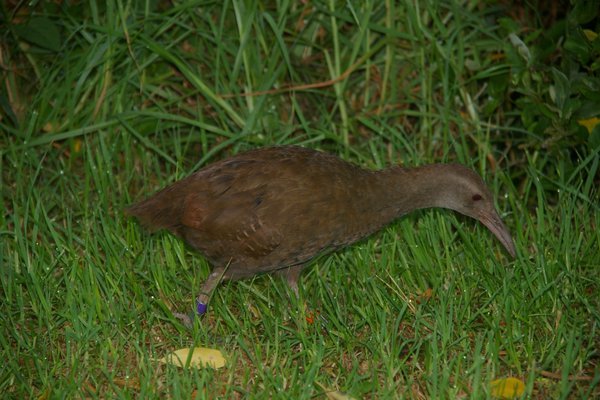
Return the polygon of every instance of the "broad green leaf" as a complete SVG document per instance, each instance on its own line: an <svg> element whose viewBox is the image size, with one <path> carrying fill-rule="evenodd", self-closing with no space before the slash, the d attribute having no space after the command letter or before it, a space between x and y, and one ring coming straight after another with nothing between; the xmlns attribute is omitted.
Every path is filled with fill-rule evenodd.
<svg viewBox="0 0 600 400"><path fill-rule="evenodd" d="M566 75L557 69L552 67L552 72L554 80L554 85L551 85L549 89L550 92L550 96L558 108L560 112L562 117L563 115L565 103L569 96L571 91L570 86L569 80Z"/></svg>
<svg viewBox="0 0 600 400"><path fill-rule="evenodd" d="M30 19L26 24L16 25L14 27L15 32L21 39L44 49L56 52L60 49L61 44L60 31L54 22L48 18L44 17L36 17Z"/></svg>
<svg viewBox="0 0 600 400"><path fill-rule="evenodd" d="M528 63L530 62L531 58L531 53L529 49L525 43L516 35L516 34L513 33L509 34L509 39L511 43L517 50L520 56Z"/></svg>

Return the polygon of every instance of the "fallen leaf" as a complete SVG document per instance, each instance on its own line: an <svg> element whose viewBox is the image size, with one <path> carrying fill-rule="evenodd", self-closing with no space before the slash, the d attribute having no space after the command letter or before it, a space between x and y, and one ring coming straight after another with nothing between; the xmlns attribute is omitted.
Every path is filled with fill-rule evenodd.
<svg viewBox="0 0 600 400"><path fill-rule="evenodd" d="M491 389L491 396L499 398L508 400L517 398L522 396L525 389L525 385L523 381L517 378L511 377L506 377L508 378L503 378L492 381L490 385Z"/></svg>
<svg viewBox="0 0 600 400"><path fill-rule="evenodd" d="M585 119L578 120L577 123L582 126L586 128L590 134L591 134L596 125L600 124L600 118L594 117L593 118Z"/></svg>
<svg viewBox="0 0 600 400"><path fill-rule="evenodd" d="M598 36L598 34L597 33L593 31L588 29L584 29L583 32L586 37L589 41L594 41Z"/></svg>
<svg viewBox="0 0 600 400"><path fill-rule="evenodd" d="M135 378L124 378L116 377L112 380L116 385L123 388L127 388L131 389L138 390L141 388L139 381L139 379Z"/></svg>
<svg viewBox="0 0 600 400"><path fill-rule="evenodd" d="M79 153L81 150L82 144L82 140L78 138L74 140L73 149L75 153Z"/></svg>
<svg viewBox="0 0 600 400"><path fill-rule="evenodd" d="M38 396L37 400L45 400L50 398L50 389L48 388Z"/></svg>
<svg viewBox="0 0 600 400"><path fill-rule="evenodd" d="M314 324L316 318L317 319L319 317L320 313L321 312L317 310L315 311L309 310L306 315L306 322L310 325Z"/></svg>
<svg viewBox="0 0 600 400"><path fill-rule="evenodd" d="M53 121L51 122L47 122L43 125L42 130L47 133L52 132L56 132L58 131L60 126L58 122Z"/></svg>
<svg viewBox="0 0 600 400"><path fill-rule="evenodd" d="M325 392L326 395L328 399L333 400L355 400L354 398L341 392L332 390L332 391Z"/></svg>
<svg viewBox="0 0 600 400"><path fill-rule="evenodd" d="M215 369L219 369L225 365L225 359L223 355L219 350L202 347L198 347L194 348L185 348L177 350L158 360L161 363L174 365L185 369L188 358L190 358L189 363L189 367L201 368L204 367L211 367Z"/></svg>
<svg viewBox="0 0 600 400"><path fill-rule="evenodd" d="M433 291L431 288L427 288L424 292L420 293L417 298L417 302L418 304L426 302L431 299L432 295L433 295Z"/></svg>
<svg viewBox="0 0 600 400"><path fill-rule="evenodd" d="M333 400L355 400L354 398L341 392L334 390L329 389L327 388L323 385L318 382L316 382L318 386L319 386L324 390L324 394L326 395L328 399Z"/></svg>

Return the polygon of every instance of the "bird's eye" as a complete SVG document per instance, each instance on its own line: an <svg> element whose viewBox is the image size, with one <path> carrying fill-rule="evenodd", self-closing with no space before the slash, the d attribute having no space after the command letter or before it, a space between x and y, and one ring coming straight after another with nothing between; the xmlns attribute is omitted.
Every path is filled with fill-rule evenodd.
<svg viewBox="0 0 600 400"><path fill-rule="evenodd" d="M482 200L482 196L480 194L476 194L472 196L472 200L474 201L477 201Z"/></svg>

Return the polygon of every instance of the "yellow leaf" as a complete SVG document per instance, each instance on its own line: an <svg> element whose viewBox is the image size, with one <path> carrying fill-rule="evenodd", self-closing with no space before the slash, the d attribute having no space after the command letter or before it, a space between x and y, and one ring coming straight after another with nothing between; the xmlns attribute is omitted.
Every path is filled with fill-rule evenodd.
<svg viewBox="0 0 600 400"><path fill-rule="evenodd" d="M323 385L318 382L315 383L320 386L324 391L324 393L327 397L330 400L355 400L354 398L341 392L334 390L329 389L327 388Z"/></svg>
<svg viewBox="0 0 600 400"><path fill-rule="evenodd" d="M79 153L81 150L82 144L82 140L78 138L74 141L73 149L75 153Z"/></svg>
<svg viewBox="0 0 600 400"><path fill-rule="evenodd" d="M192 349L187 348L179 349L157 361L162 363L174 365L180 367L185 367L189 356L189 367L199 368L209 366L215 369L219 369L225 365L225 359L219 350L202 347L197 347Z"/></svg>
<svg viewBox="0 0 600 400"><path fill-rule="evenodd" d="M580 125L585 127L588 131L591 134L596 125L600 124L600 118L594 117L592 118L586 119L582 119L577 121Z"/></svg>
<svg viewBox="0 0 600 400"><path fill-rule="evenodd" d="M525 389L525 385L523 381L519 379L512 377L506 377L508 378L503 378L492 381L490 385L491 387L491 395L495 397L508 400L517 398L523 395Z"/></svg>
<svg viewBox="0 0 600 400"><path fill-rule="evenodd" d="M54 132L58 131L59 127L59 126L58 122L47 122L43 125L42 130L47 133L50 132Z"/></svg>
<svg viewBox="0 0 600 400"><path fill-rule="evenodd" d="M586 37L590 42L595 40L598 36L598 34L597 33L593 31L588 29L584 29L583 32Z"/></svg>

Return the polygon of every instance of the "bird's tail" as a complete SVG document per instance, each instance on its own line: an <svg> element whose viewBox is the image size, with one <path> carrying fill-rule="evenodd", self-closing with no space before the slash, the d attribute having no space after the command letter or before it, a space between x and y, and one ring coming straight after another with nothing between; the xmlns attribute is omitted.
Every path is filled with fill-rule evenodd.
<svg viewBox="0 0 600 400"><path fill-rule="evenodd" d="M181 216L183 209L183 202L184 200L179 191L173 190L173 186L169 186L148 198L142 201L132 204L123 210L126 214L137 218L141 224L152 232L162 229L168 229L176 234L181 222Z"/></svg>

